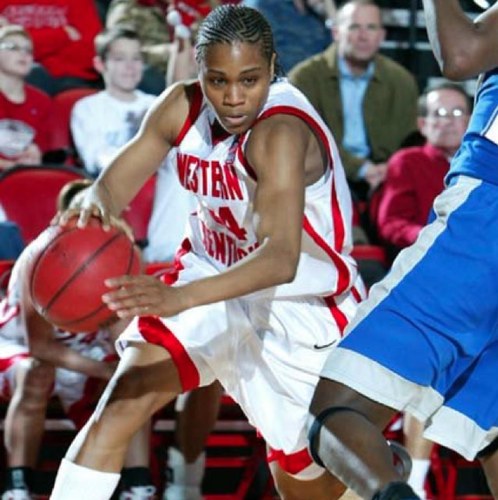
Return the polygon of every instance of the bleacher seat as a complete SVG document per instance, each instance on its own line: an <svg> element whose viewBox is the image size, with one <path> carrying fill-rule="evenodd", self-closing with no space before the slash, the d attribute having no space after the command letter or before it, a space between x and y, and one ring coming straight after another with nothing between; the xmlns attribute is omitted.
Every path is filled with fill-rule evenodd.
<svg viewBox="0 0 498 500"><path fill-rule="evenodd" d="M70 120L72 108L77 101L82 98L97 92L97 89L87 88L74 88L56 94L53 98L53 108L52 119L50 124L51 130L51 150L62 150L66 151L68 158L67 163L73 165L77 156L74 147L70 130Z"/></svg>
<svg viewBox="0 0 498 500"><path fill-rule="evenodd" d="M38 166L17 166L0 173L0 203L8 219L16 223L20 228L25 244L29 243L44 229L49 225L56 212L56 200L61 188L70 181L87 177L84 171L73 167L42 165Z"/></svg>

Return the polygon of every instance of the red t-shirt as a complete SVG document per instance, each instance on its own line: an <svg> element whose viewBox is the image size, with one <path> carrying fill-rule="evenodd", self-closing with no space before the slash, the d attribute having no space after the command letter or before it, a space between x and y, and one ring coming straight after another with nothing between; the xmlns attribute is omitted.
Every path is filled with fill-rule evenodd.
<svg viewBox="0 0 498 500"><path fill-rule="evenodd" d="M0 92L0 124L4 119L17 120L30 126L36 132L32 142L36 143L43 153L48 150L50 142L50 130L49 123L52 107L52 101L50 97L40 90L30 85L25 85L25 89L26 97L24 103L15 103L7 99L4 94Z"/></svg>
<svg viewBox="0 0 498 500"><path fill-rule="evenodd" d="M35 61L43 65L51 75L56 77L71 76L89 80L96 80L99 76L93 67L94 47L94 38L103 29L94 0L0 0L0 16L6 17L10 23L22 25L29 33L33 40ZM81 40L72 41L63 26L72 26L81 34Z"/></svg>

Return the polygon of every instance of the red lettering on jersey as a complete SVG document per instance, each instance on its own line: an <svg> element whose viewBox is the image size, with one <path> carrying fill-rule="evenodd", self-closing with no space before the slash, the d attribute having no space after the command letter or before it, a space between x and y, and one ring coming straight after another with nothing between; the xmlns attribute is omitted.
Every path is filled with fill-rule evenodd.
<svg viewBox="0 0 498 500"><path fill-rule="evenodd" d="M219 198L222 198L223 178L221 166L219 162L213 161L211 164L211 172L212 192L212 196Z"/></svg>
<svg viewBox="0 0 498 500"><path fill-rule="evenodd" d="M208 194L208 190L209 188L208 184L210 163L206 160L200 160L200 174L202 178L201 183L201 193L204 195Z"/></svg>
<svg viewBox="0 0 498 500"><path fill-rule="evenodd" d="M205 225L205 223L201 222L202 239L205 250L208 255L219 262L228 267L235 263L246 256L260 245L256 243L247 248L242 248L238 246L238 240L225 233L214 230Z"/></svg>
<svg viewBox="0 0 498 500"><path fill-rule="evenodd" d="M234 199L243 200L243 195L242 187L233 164L229 162L222 165L219 161L215 160L209 161L187 154L177 153L177 166L180 183L187 189L195 193L199 193L204 196L210 196L222 199Z"/></svg>
<svg viewBox="0 0 498 500"><path fill-rule="evenodd" d="M229 207L224 206L219 208L218 213L211 209L209 209L209 212L214 221L226 228L235 235L237 239L242 240L247 240L247 232L244 228L239 226L238 223Z"/></svg>
<svg viewBox="0 0 498 500"><path fill-rule="evenodd" d="M242 200L243 196L240 183L235 169L232 163L228 163L224 165L224 172L225 184L228 190L228 194L227 198L231 199L235 199Z"/></svg>

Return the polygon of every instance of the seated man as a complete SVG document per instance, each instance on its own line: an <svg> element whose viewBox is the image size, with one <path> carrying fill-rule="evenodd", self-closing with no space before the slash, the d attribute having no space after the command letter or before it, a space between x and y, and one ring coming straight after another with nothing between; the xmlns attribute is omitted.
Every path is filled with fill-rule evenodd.
<svg viewBox="0 0 498 500"><path fill-rule="evenodd" d="M449 169L449 162L460 145L467 126L472 105L471 100L462 87L454 83L446 82L427 89L421 96L418 103L418 126L421 133L426 139L425 145L401 149L391 157L388 163L388 172L383 187L377 215L377 231L383 241L398 251L414 243L420 231L427 221L434 199L443 189L445 176Z"/></svg>

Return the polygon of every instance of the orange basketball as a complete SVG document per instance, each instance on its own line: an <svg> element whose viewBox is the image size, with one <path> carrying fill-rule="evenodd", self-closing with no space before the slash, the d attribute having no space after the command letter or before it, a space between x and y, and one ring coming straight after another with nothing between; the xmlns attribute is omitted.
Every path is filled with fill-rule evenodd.
<svg viewBox="0 0 498 500"><path fill-rule="evenodd" d="M67 226L50 226L33 242L34 248L31 254L28 275L31 299L37 311L54 325L70 332L93 332L115 315L102 300L102 296L108 289L103 282L108 278L128 274L135 275L140 273L140 255L134 244L122 230L112 227L108 232L103 229L99 220L93 217L85 228L76 228L76 219L72 219Z"/></svg>

